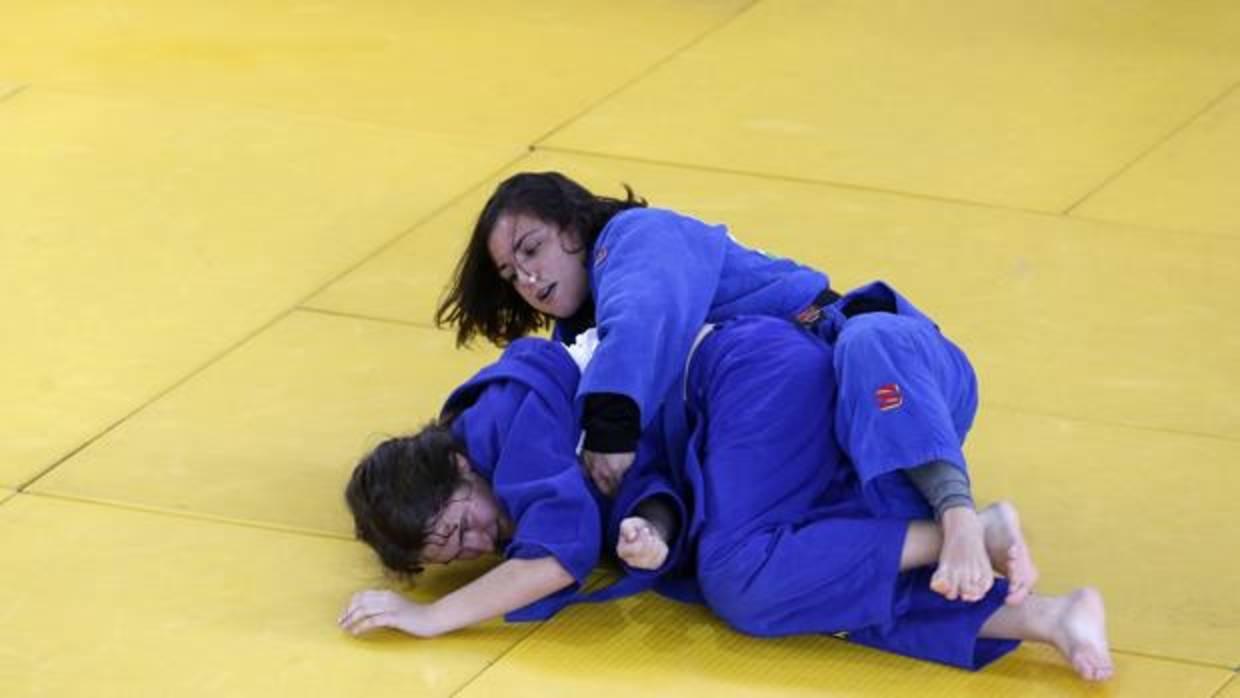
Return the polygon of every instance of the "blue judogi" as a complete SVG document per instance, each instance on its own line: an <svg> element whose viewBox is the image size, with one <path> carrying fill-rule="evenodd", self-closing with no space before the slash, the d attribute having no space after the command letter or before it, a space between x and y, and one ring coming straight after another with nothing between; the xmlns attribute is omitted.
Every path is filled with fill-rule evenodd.
<svg viewBox="0 0 1240 698"><path fill-rule="evenodd" d="M705 322L716 322L747 313L791 318L807 307L830 284L826 275L787 259L775 258L736 243L722 226L713 226L666 209L636 208L619 213L603 228L590 253L590 285L601 343L581 381L577 396L599 393L617 393L631 397L638 406L643 429L650 423L665 392L682 369L697 331ZM555 335L562 341L571 342L570 331L561 323Z"/></svg>
<svg viewBox="0 0 1240 698"><path fill-rule="evenodd" d="M920 493L900 471L935 461L945 461L969 477L962 446L978 408L977 376L965 354L941 333L933 321L885 283L876 282L850 292L827 309L814 331L833 347L833 370L838 392L834 423L836 435L861 479L866 500L875 515L905 518L930 518L933 513ZM849 315L850 309L860 306L883 311Z"/></svg>
<svg viewBox="0 0 1240 698"><path fill-rule="evenodd" d="M691 360L683 395L669 394L658 437L663 440L687 501L689 546L696 546L694 569L703 597L715 612L741 631L760 636L846 632L852 641L919 658L976 670L1015 647L1017 642L978 639L979 627L1003 604L1007 583L1000 579L981 602L948 601L929 589L930 569L899 573L899 560L908 520L876 517L861 492L861 481L834 439L832 397L836 392L832 347L790 323L767 318L743 318L728 322L704 339Z"/></svg>
<svg viewBox="0 0 1240 698"><path fill-rule="evenodd" d="M614 598L647 588L661 571L636 573L603 591L588 595L580 593L586 578L601 560L604 531L610 529L612 542L620 520L647 496L672 493L665 480L635 478L623 486L620 499L609 505L585 476L574 454L581 426L573 401L580 371L562 345L538 339L524 339L514 342L495 363L485 368L451 394L441 412L455 416L450 427L461 443L475 472L489 483L502 508L515 523L515 532L502 553L506 559L531 559L552 556L573 576L574 585L505 616L508 621L543 620L570 603Z"/></svg>

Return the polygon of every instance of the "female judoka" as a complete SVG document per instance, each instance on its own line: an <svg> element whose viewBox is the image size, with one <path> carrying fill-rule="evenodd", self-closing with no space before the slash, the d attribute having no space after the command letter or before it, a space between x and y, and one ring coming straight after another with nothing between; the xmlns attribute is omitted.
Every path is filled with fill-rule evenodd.
<svg viewBox="0 0 1240 698"><path fill-rule="evenodd" d="M471 584L429 606L404 604L398 627L414 635L433 636L505 614L509 620L543 619L574 601L603 599L647 588L654 576L646 572L589 597L579 591L587 575L599 564L606 523L635 513L658 524L658 510L646 514L642 507L668 487L632 477L614 500L603 497L590 485L575 456L580 430L573 403L580 369L562 344L529 338L512 344L500 359L453 392L445 404L441 418L413 436L385 440L357 466L346 488L346 500L354 517L356 535L374 549L386 567L405 576L418 573L424 563L446 563L501 551L506 560ZM356 615L360 600L393 597L387 592L368 592L360 595L341 622L352 629L371 614Z"/></svg>
<svg viewBox="0 0 1240 698"><path fill-rule="evenodd" d="M976 670L1013 648L1020 639L1054 644L1085 679L1106 679L1111 672L1101 598L1087 588L1063 597L1030 596L1020 605L1003 604L1009 580L1001 580L976 603L946 600L926 587L943 540L934 522L874 517L856 475L833 442L830 408L821 396L834 394L830 347L787 323L764 317L727 322L701 340L682 385L671 390L661 415L644 440L641 462L670 458L676 490L659 485L620 500L655 505L621 522L617 551L633 568L654 567L657 574L688 570L710 607L735 628L766 636L844 631L852 641L916 657ZM360 534L392 568L411 570L422 561L443 561L495 551L513 524L498 489L481 488L472 474L438 496L438 507L414 504L415 493L434 489L415 458L382 467L378 450L355 470L348 496ZM356 594L339 623L354 634L385 626L428 637L526 606L542 611L508 618L541 617L574 599L585 570L573 571L559 546L596 538L598 523L560 521L562 536L548 528L506 544L507 561L479 580L431 605L415 604L392 592L369 591ZM494 366L453 394L446 411L489 403L484 419L460 413L451 431L464 439L466 456L441 446L440 470L485 473L487 467L471 468L472 458L501 463L528 445L536 462L548 462L559 452L554 483L540 477L508 490L545 493L586 487L579 470L572 467L572 439L567 433L546 441L546 416L557 410L523 392L508 395L502 382L476 392ZM1015 512L1005 504L982 512L983 537L996 567L1015 581L1023 575L1023 542ZM514 344L500 361L536 345L548 348L547 358L564 349L551 341L525 340ZM430 429L400 449L414 453L435 433ZM643 482L648 470L641 465L626 482ZM540 507L525 506L515 525ZM570 364L560 361L564 379L571 378ZM563 409L572 390L560 390Z"/></svg>
<svg viewBox="0 0 1240 698"><path fill-rule="evenodd" d="M555 322L557 339L569 341L587 327L596 326L602 341L578 388L586 434L582 461L601 491L611 495L632 462L641 431L649 426L661 398L683 366L695 334L702 325L749 313L794 319L835 336L842 318L874 311L901 312L912 305L869 301L884 294L854 294L846 309L824 274L787 259L775 258L736 243L723 226L713 226L672 211L649 208L629 190L625 200L598 196L559 173L522 173L502 182L485 205L436 317L440 325L455 325L460 345L480 334L500 345ZM979 600L993 582L963 462L939 455L910 453L914 460L876 466L876 472L902 468L917 488L927 493L952 492L939 514L946 539L932 586L949 599ZM944 344L942 352L964 355L936 331L932 334Z"/></svg>

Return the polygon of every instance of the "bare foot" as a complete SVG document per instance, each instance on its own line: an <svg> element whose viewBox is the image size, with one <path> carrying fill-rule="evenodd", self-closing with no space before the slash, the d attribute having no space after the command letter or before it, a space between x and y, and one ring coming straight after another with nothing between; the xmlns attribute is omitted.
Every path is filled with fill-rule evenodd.
<svg viewBox="0 0 1240 698"><path fill-rule="evenodd" d="M945 511L942 516L943 543L937 568L930 582L931 589L951 600L958 599L973 603L983 598L993 585L994 573L985 542L983 525L977 513L970 507L955 507Z"/></svg>
<svg viewBox="0 0 1240 698"><path fill-rule="evenodd" d="M1009 604L1018 604L1024 601L1032 590L1039 576L1024 538L1017 511L1009 502L997 502L984 510L979 514L984 530L985 546L994 569L1007 578L1009 583L1008 593L1005 602Z"/></svg>
<svg viewBox="0 0 1240 698"><path fill-rule="evenodd" d="M1082 678L1091 681L1102 681L1110 678L1114 672L1114 667L1109 653L1105 623L1105 612L1102 597L1096 589L1086 587L1077 590L1063 599L1063 608L1058 617L1052 636L1052 642Z"/></svg>

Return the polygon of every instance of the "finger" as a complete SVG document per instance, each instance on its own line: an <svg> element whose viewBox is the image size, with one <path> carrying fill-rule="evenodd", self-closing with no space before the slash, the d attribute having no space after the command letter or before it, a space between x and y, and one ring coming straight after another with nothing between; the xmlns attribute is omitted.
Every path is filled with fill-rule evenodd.
<svg viewBox="0 0 1240 698"><path fill-rule="evenodd" d="M365 606L364 600L359 600L356 596L339 619L337 623L343 627L347 625L362 613Z"/></svg>
<svg viewBox="0 0 1240 698"><path fill-rule="evenodd" d="M380 628L389 626L388 615L385 613L380 613L364 618L348 629L355 636L367 633Z"/></svg>
<svg viewBox="0 0 1240 698"><path fill-rule="evenodd" d="M390 606L389 601L394 594L390 591L380 590L367 590L354 595L353 599L345 614L340 620L340 625L347 628L363 619L383 612Z"/></svg>
<svg viewBox="0 0 1240 698"><path fill-rule="evenodd" d="M617 557L622 561L628 564L632 565L636 557L634 549L630 546L617 546Z"/></svg>
<svg viewBox="0 0 1240 698"><path fill-rule="evenodd" d="M342 626L345 631L355 635L363 631L361 629L372 616L377 615L378 611L365 610L367 611L360 611L352 615Z"/></svg>

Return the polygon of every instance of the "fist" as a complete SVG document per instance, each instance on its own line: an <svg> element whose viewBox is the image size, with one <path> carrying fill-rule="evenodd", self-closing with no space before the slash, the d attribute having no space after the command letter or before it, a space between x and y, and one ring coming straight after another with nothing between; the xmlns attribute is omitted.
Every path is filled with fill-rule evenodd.
<svg viewBox="0 0 1240 698"><path fill-rule="evenodd" d="M653 524L641 517L628 517L621 522L616 551L617 557L631 567L644 570L656 570L665 562L669 551L667 543Z"/></svg>

